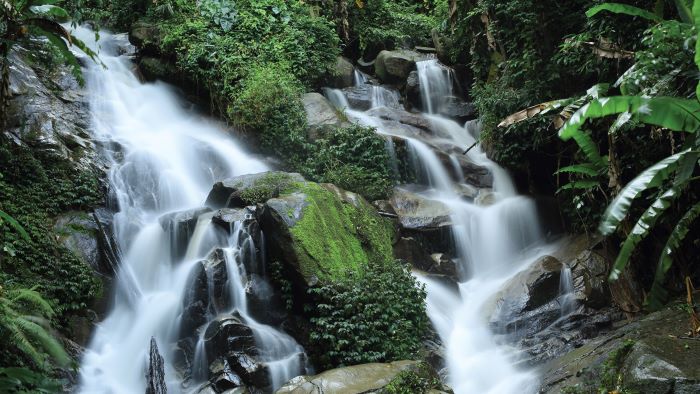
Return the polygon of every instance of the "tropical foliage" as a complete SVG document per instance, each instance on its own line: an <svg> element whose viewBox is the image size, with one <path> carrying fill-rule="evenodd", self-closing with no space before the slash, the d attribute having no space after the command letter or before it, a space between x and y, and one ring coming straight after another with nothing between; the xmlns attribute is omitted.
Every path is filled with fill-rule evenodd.
<svg viewBox="0 0 700 394"><path fill-rule="evenodd" d="M610 280L617 280L630 261L637 246L654 231L656 226L669 215L675 222L660 253L653 282L646 301L649 308L659 308L664 302L668 293L664 290L664 279L700 210L700 197L694 192L693 185L700 178L695 175L700 154L700 144L697 132L700 127L700 91L692 98L660 96L659 93L677 93L684 82L674 84L674 77L687 74L687 57L661 65L658 57L643 52L637 56L637 64L624 73L616 85L624 93L634 92L641 95L622 95L605 97L609 86L599 84L578 100L560 100L541 104L508 116L499 126L507 126L535 116L545 114L561 107L566 103L571 103L553 119L562 140L575 140L587 161L560 168L556 174L564 173L575 178L559 190L600 188L604 174L608 173L609 181L608 186L614 188L616 195L603 214L599 232L607 237L622 229L625 238L610 274ZM644 125L672 132L684 133L679 151L659 161L640 173L623 188L620 182L619 160L615 155L615 141L625 133L634 133L635 125ZM614 3L603 3L590 9L586 14L591 18L603 11L640 17L659 23L650 29L645 37L650 50L663 51L663 40L672 29L676 36L687 37L689 31L697 32L697 27L680 22L663 21L659 15L629 5ZM608 130L609 155L602 155L597 144L585 127L596 120L616 116ZM635 200L645 200L647 196L648 204L641 214L636 214L634 208ZM685 2L679 2L680 17L687 20ZM695 2L693 9L700 23L700 2ZM696 49L695 63L700 67L700 52ZM683 43L687 48L689 39L698 44L697 37L692 36ZM656 82L639 81L641 75ZM659 67L664 67L669 74L657 71ZM634 222L630 230L627 220ZM656 39L655 45L648 44Z"/></svg>

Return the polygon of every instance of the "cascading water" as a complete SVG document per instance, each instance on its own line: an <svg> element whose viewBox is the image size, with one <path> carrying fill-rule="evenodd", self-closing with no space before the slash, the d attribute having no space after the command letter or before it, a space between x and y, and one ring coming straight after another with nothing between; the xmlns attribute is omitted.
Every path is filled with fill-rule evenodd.
<svg viewBox="0 0 700 394"><path fill-rule="evenodd" d="M364 112L349 108L342 91L330 89L325 92L332 103L345 111L349 119L364 125L376 128L378 133L404 139L417 176L428 189L420 193L423 197L441 202L451 209L452 230L461 280L458 295L441 283L419 273L414 274L427 286L427 312L437 332L446 346L446 360L449 383L457 394L487 393L498 394L533 393L537 386L537 376L534 372L517 368L518 353L504 344L499 343L488 325L483 310L485 305L501 288L503 284L542 255L551 252L550 247L544 244L533 201L516 194L514 186L506 172L490 160L475 142L478 137L480 125L478 121L468 122L464 127L438 115L446 97L454 96L456 83L452 70L439 64L434 58L417 63L422 105L426 113L421 116L429 121L432 136L426 137L407 128L405 132L396 128L389 120L374 115L373 111ZM493 189L489 193L493 195L491 203L487 205L467 201L458 194L458 186L433 149L438 145L447 145L460 152L472 146L466 157L476 165L487 168L493 177ZM461 182L465 175L456 156L448 155L448 164Z"/></svg>
<svg viewBox="0 0 700 394"><path fill-rule="evenodd" d="M572 272L570 267L568 265L564 265L561 270L560 275L559 296L561 307L561 316L566 317L574 311L576 307L576 301L573 286Z"/></svg>
<svg viewBox="0 0 700 394"><path fill-rule="evenodd" d="M247 233L238 222L228 232L213 228L211 213L200 213L185 251L178 252L179 233L166 233L164 224L173 212L187 212L202 205L214 182L232 176L266 171L267 167L261 162L244 153L222 128L185 111L167 86L160 84L142 84L133 73L130 61L115 54L110 33L100 31L100 43L95 43L94 32L79 27L73 33L98 51L107 68L91 65L86 73L94 137L104 148L104 153L110 164L109 178L113 200L118 210L114 218L114 236L122 253L120 266L115 278L116 285L112 309L98 326L82 360L80 392L92 394L98 393L131 394L145 391L144 367L151 337L155 338L165 360L165 374L169 392L183 392L181 377L175 369L173 343L179 339L180 321L189 279L197 265L215 248L223 249L228 279L228 301L213 302L206 315L208 321L223 313L237 312L252 330L263 363L268 367L272 389L278 387L286 380L303 372L301 348L292 338L272 327L257 322L247 312L245 276L258 259ZM203 344L204 330L200 329L194 355L193 380L206 379L206 351Z"/></svg>

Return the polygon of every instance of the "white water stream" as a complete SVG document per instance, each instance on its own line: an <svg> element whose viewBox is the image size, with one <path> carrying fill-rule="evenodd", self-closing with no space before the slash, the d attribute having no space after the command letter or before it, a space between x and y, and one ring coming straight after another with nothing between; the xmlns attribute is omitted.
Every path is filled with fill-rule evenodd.
<svg viewBox="0 0 700 394"><path fill-rule="evenodd" d="M73 33L98 51L107 69L91 64L86 73L94 139L101 142L110 165L109 176L112 197L118 210L114 218L114 234L121 253L120 266L115 278L116 286L112 308L97 328L82 361L80 392L87 394L107 393L114 394L143 393L146 385L145 372L150 338L154 337L165 360L165 376L170 394L186 391L181 384L181 379L173 365L173 345L178 339L183 298L191 271L215 246L224 249L229 281L231 302L224 310L214 310L214 314L229 313L235 309L252 329L260 352L260 361L268 365L272 387L277 387L290 378L303 372L299 354L303 351L293 339L272 327L258 323L247 314L244 259L254 259L243 237L247 235L237 222L228 237L212 229L212 214L201 215L182 259L174 255L172 241L158 220L166 213L201 207L214 182L232 176L266 171L266 165L245 153L222 127L185 110L166 84L142 84L133 73L133 66L128 59L118 56L110 34L102 30L100 42L96 44L94 32L79 27ZM195 352L204 353L201 340Z"/></svg>
<svg viewBox="0 0 700 394"><path fill-rule="evenodd" d="M488 168L493 176L493 204L481 205L465 200L456 193L456 183L430 145L448 144L461 151L474 144L478 135L478 122L468 122L465 127L436 114L445 97L453 95L455 81L451 70L441 65L435 59L418 62L417 67L423 107L428 112L421 115L430 121L432 136L422 136L409 132L403 133L387 120L350 108L342 92L337 90L327 90L326 95L336 107L343 109L351 120L376 128L379 133L406 139L417 172L429 189L421 193L424 197L442 202L451 209L454 242L462 276L458 294L427 276L416 272L417 278L425 284L428 293L427 310L434 327L447 348L446 355L449 382L456 394L519 394L536 392L539 377L532 371L517 368L518 352L497 341L489 326L483 308L487 301L498 292L506 281L535 261L538 257L551 251L544 243L534 204L530 199L518 195L507 173L487 158L477 145L466 154L473 163ZM459 167L457 158L452 155L449 165Z"/></svg>

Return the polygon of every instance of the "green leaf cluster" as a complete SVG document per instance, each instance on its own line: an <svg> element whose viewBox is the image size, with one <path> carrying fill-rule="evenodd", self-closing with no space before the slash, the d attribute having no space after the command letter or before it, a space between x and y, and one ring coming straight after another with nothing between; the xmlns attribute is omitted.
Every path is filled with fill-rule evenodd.
<svg viewBox="0 0 700 394"><path fill-rule="evenodd" d="M372 362L382 362L416 358L420 349L429 324L425 309L425 290L419 286L405 266L399 262L387 264L370 263L368 271L360 277L311 289L310 291L317 301L313 308L312 329L310 338L321 351L318 362L323 369Z"/></svg>

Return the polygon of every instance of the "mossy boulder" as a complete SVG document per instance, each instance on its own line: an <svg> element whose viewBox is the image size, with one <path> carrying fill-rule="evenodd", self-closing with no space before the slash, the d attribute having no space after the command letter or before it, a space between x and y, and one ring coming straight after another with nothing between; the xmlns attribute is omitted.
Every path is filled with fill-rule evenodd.
<svg viewBox="0 0 700 394"><path fill-rule="evenodd" d="M368 202L358 194L348 192L329 184L318 184L310 182L296 182L294 187L276 198L269 199L263 206L260 221L264 232L270 241L268 244L273 255L293 270L307 287L323 282L341 280L353 275L362 275L369 262L393 262L392 251L393 227L388 220L380 216Z"/></svg>

